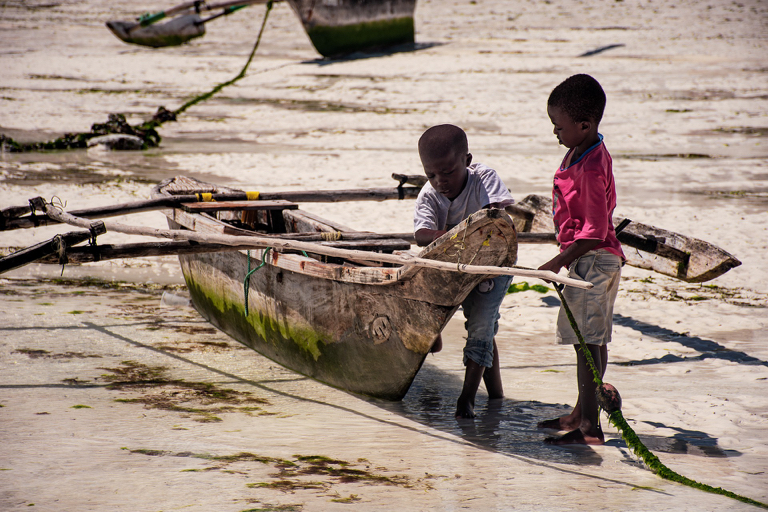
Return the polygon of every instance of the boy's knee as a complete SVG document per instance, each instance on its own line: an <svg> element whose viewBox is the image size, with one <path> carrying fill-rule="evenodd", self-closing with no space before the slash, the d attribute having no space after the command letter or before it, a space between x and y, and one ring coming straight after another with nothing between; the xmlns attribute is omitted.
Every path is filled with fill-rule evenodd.
<svg viewBox="0 0 768 512"><path fill-rule="evenodd" d="M464 350L464 356L463 360L465 367L470 360L483 367L490 368L493 366L493 357L494 353L493 344L493 339L489 340L490 341L474 338L468 338Z"/></svg>

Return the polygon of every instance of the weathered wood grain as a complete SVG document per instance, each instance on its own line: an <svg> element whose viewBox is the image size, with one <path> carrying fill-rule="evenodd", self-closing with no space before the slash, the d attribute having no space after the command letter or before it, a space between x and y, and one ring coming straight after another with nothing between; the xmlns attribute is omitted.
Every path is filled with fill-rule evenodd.
<svg viewBox="0 0 768 512"><path fill-rule="evenodd" d="M742 263L725 250L705 241L638 222L632 221L617 237L624 247L624 252L629 265L653 271L688 282L704 282L715 278ZM516 227L521 230L543 233L553 230L552 207L551 198L537 195L529 195L516 205L534 216L532 220L528 215L517 215L513 212L507 211L513 216ZM617 216L613 218L616 226L625 219Z"/></svg>

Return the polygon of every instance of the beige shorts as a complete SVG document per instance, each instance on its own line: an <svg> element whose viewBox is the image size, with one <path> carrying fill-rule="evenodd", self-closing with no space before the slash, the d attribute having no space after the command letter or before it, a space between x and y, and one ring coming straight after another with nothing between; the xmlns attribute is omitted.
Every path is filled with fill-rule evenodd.
<svg viewBox="0 0 768 512"><path fill-rule="evenodd" d="M620 280L622 262L621 258L603 249L584 254L570 265L568 277L580 279L591 282L595 287L587 290L566 286L563 291L563 295L576 321L578 327L586 343L596 345L605 345L611 341L613 311ZM579 342L562 305L558 314L556 338L557 343L578 345Z"/></svg>

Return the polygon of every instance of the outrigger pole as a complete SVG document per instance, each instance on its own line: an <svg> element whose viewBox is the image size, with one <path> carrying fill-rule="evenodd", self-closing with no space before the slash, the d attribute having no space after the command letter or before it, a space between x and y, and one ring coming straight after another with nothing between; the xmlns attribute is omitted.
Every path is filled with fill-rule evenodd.
<svg viewBox="0 0 768 512"><path fill-rule="evenodd" d="M172 8L154 13L147 13L141 16L135 21L121 21L117 20L105 22L107 26L113 34L126 43L155 47L177 46L205 34L205 23L219 17L224 16L250 5L269 3L270 0L234 0L213 4L208 4L203 1L198 0L183 3ZM221 8L221 12L204 19L199 16L204 11L213 11ZM174 18L169 21L158 24L158 22L167 18Z"/></svg>
<svg viewBox="0 0 768 512"><path fill-rule="evenodd" d="M490 275L509 275L540 279L584 289L592 288L592 284L585 281L562 276L549 271L544 271L511 267L482 266L458 263L443 262L409 255L379 253L330 247L311 242L260 236L237 236L207 233L203 234L187 230L161 229L136 226L112 222L96 221L71 215L40 198L31 200L36 209L42 210L46 216L59 222L99 232L109 231L127 234L140 235L174 240L235 246L242 248L263 249L267 248L302 251L334 257L357 260L384 262L408 266L431 268L444 271Z"/></svg>

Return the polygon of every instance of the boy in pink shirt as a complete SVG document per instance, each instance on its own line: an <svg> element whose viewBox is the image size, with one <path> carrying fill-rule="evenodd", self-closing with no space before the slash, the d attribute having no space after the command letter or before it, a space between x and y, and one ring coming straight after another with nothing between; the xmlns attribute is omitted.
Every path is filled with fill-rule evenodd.
<svg viewBox="0 0 768 512"><path fill-rule="evenodd" d="M617 202L611 158L598 131L607 98L599 83L589 75L580 74L568 78L554 89L549 97L547 110L559 142L569 150L554 177L553 196L553 212L560 253L538 269L556 272L568 267L570 277L575 277L594 283L594 288L586 291L567 286L563 292L598 370L604 375L607 365L607 343L611 341L613 308L617 293L624 256L614 230L612 215ZM557 343L574 345L577 355L578 400L572 412L562 417L540 422L538 427L569 431L565 435L544 439L549 444L604 444L604 436L599 423L599 413L595 394L596 388L590 368L562 307L557 324Z"/></svg>

